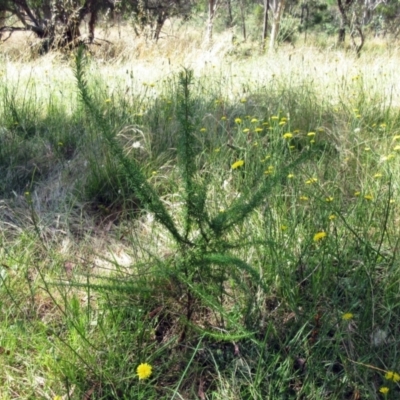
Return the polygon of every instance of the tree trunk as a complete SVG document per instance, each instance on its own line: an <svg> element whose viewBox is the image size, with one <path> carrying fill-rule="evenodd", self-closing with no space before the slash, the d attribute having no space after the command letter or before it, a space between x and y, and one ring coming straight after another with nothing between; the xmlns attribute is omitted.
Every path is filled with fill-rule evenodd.
<svg viewBox="0 0 400 400"><path fill-rule="evenodd" d="M270 39L270 50L272 50L275 48L276 42L278 36L281 18L282 16L285 4L285 0L274 0L274 4L273 17L272 27Z"/></svg>
<svg viewBox="0 0 400 400"><path fill-rule="evenodd" d="M157 42L160 36L162 28L166 20L167 16L165 12L161 11L160 11L157 18L155 32L154 31L153 39Z"/></svg>
<svg viewBox="0 0 400 400"><path fill-rule="evenodd" d="M243 38L245 42L247 38L246 29L245 11L245 6L243 2L243 0L240 0L240 10L241 14L242 26Z"/></svg>
<svg viewBox="0 0 400 400"><path fill-rule="evenodd" d="M301 26L304 26L304 43L308 42L307 41L308 20L309 16L309 8L307 3L305 1L301 6Z"/></svg>
<svg viewBox="0 0 400 400"><path fill-rule="evenodd" d="M89 43L93 43L95 35L95 27L97 20L97 10L92 10L90 15L89 24L88 22L89 31L89 35L88 40L89 38Z"/></svg>
<svg viewBox="0 0 400 400"><path fill-rule="evenodd" d="M227 24L230 29L233 25L233 20L232 7L231 0L227 0L228 15L228 19Z"/></svg>
<svg viewBox="0 0 400 400"><path fill-rule="evenodd" d="M371 13L372 15L371 8L371 0L366 0L364 1L364 5L363 14L362 23L364 26L368 24L371 20Z"/></svg>
<svg viewBox="0 0 400 400"><path fill-rule="evenodd" d="M338 31L338 44L340 45L344 43L345 42L345 38L346 32L345 27L342 23L341 26Z"/></svg>
<svg viewBox="0 0 400 400"><path fill-rule="evenodd" d="M263 32L262 37L263 43L263 47L265 47L268 30L268 16L269 6L270 0L264 0L264 4L263 23Z"/></svg>
<svg viewBox="0 0 400 400"><path fill-rule="evenodd" d="M6 11L0 11L0 28L3 28L5 26L6 16ZM0 41L2 37L2 32L0 30Z"/></svg>
<svg viewBox="0 0 400 400"><path fill-rule="evenodd" d="M337 3L340 14L340 27L338 31L338 43L339 45L343 43L344 43L345 39L346 31L346 26L349 27L349 24L347 14L348 12L355 0L337 0Z"/></svg>
<svg viewBox="0 0 400 400"><path fill-rule="evenodd" d="M213 26L216 8L217 2L219 0L209 0L208 7L208 16L207 35L207 40L209 44L211 44L213 39Z"/></svg>
<svg viewBox="0 0 400 400"><path fill-rule="evenodd" d="M356 52L357 56L359 56L365 40L363 32L361 26L357 25L353 28L351 35L352 46L353 48Z"/></svg>

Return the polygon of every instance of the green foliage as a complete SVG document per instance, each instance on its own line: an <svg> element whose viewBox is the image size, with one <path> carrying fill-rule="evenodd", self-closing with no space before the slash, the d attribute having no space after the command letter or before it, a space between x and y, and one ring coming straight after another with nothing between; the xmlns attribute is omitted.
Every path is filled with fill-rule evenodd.
<svg viewBox="0 0 400 400"><path fill-rule="evenodd" d="M281 22L278 35L278 41L281 42L294 43L300 27L299 28L299 23L297 19L289 17L284 17Z"/></svg>
<svg viewBox="0 0 400 400"><path fill-rule="evenodd" d="M196 292L200 290L201 296L209 296L203 290L210 292L210 286L218 285L221 291L227 278L225 269L230 265L250 274L254 281L265 288L262 283L261 278L254 268L240 260L233 257L226 252L228 248L235 245L226 243L226 233L238 226L264 201L271 185L270 181L260 186L251 198L244 198L234 204L230 209L214 218L210 219L206 206L207 185L200 180L206 181L208 177L202 177L196 169L196 160L195 153L197 146L196 139L194 135L194 103L191 97L190 87L193 83L193 76L191 70L185 70L179 75L178 109L178 119L180 123L180 134L177 149L178 163L183 183L185 211L182 229L177 228L172 217L165 208L155 189L149 185L136 161L124 155L115 138L103 117L96 108L89 92L85 78L85 57L82 49L77 53L75 74L81 98L94 122L108 144L111 152L122 167L125 172L129 186L133 188L135 195L146 208L153 213L158 220L171 234L176 243L177 252L178 279L183 273L185 285L190 285L201 280L201 285L197 287ZM187 288L187 300L188 304L187 315L191 316L193 312L192 286ZM216 273L220 278L217 283L213 281L214 276L213 265L218 266L221 271ZM167 275L168 277L168 266L164 266ZM225 253L214 253L221 251ZM223 295L222 291L219 296Z"/></svg>
<svg viewBox="0 0 400 400"><path fill-rule="evenodd" d="M21 194L26 190L31 189L38 180L44 179L50 175L54 166L58 162L63 162L71 158L79 142L81 126L75 121L68 121L64 113L65 109L58 109L54 103L52 115L47 117L43 116L42 104L35 99L26 99L26 91L22 96L19 94L21 86L25 85L26 90L36 90L35 82L32 78L24 83L18 82L15 87L3 83L1 87L2 99L1 103L3 124L0 130L0 195L10 197L12 190L17 194ZM61 128L57 125L63 120L67 123Z"/></svg>
<svg viewBox="0 0 400 400"><path fill-rule="evenodd" d="M148 183L139 166L135 160L124 156L122 148L118 144L114 135L107 122L91 98L85 78L84 71L86 61L82 46L78 51L76 57L76 65L75 74L82 102L87 107L89 114L93 119L114 155L121 164L132 188L139 201L153 213L157 219L167 228L177 241L183 241L171 217L166 210L160 199L154 190Z"/></svg>
<svg viewBox="0 0 400 400"><path fill-rule="evenodd" d="M389 386L388 398L398 398L396 382L385 377L386 371L397 371L399 335L398 266L398 162L400 123L394 101L387 96L386 88L396 83L395 63L364 65L364 59L347 58L346 54L305 50L306 54L279 54L236 60L231 70L225 65L195 73L188 69L145 84L124 69L107 79L108 66L98 70L83 49L76 54L74 82L64 73L59 85L43 90L21 83L0 100L8 102L2 109L3 170L11 179L24 157L12 159L19 147L36 165L42 154L54 154L48 163L51 176L35 174L29 181L30 194L16 193L17 205L3 195L0 204L0 384L4 399L53 398L57 395L75 400L89 396L101 399L159 399L207 397L217 399L309 399L378 398L381 386ZM96 201L110 208L113 203L124 209L135 200L137 217L91 223L77 191L86 187L86 203ZM139 381L136 369L143 362L153 366L152 376ZM2 81L3 94L13 80ZM17 178L8 184L9 190L15 190ZM84 234L73 236L79 223ZM11 125L16 115L21 127Z"/></svg>

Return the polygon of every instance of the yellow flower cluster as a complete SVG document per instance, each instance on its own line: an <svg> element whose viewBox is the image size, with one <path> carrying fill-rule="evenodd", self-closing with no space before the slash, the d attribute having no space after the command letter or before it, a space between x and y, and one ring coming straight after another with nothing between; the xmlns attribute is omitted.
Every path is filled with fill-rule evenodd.
<svg viewBox="0 0 400 400"><path fill-rule="evenodd" d="M273 166L269 166L268 168L264 173L265 175L269 175L273 173L274 172L274 168Z"/></svg>
<svg viewBox="0 0 400 400"><path fill-rule="evenodd" d="M400 374L397 373L392 371L387 371L385 375L385 379L390 380L391 380L396 383L399 382L400 382Z"/></svg>

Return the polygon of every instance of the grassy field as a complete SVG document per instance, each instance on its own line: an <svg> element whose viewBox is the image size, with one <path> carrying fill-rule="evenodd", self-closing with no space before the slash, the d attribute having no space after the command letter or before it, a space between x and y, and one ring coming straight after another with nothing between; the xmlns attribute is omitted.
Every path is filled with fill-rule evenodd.
<svg viewBox="0 0 400 400"><path fill-rule="evenodd" d="M399 399L400 265L399 255L400 165L400 115L399 46L370 43L358 59L349 51L320 44L280 48L276 53L260 54L256 44L232 43L229 36L217 36L214 46L207 49L196 32L186 31L173 42L104 45L93 53L51 54L38 58L20 50L21 43L2 45L0 76L0 399L223 399Z"/></svg>

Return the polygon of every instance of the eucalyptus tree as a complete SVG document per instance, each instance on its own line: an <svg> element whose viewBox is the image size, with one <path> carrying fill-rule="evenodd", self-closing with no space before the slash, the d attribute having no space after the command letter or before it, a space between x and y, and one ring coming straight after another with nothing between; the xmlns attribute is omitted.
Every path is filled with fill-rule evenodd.
<svg viewBox="0 0 400 400"><path fill-rule="evenodd" d="M194 0L121 0L120 8L127 17L131 16L136 35L141 36L150 28L151 38L155 40L159 40L163 26L168 19L174 17L181 17L185 19L189 18L191 14L193 6L195 2Z"/></svg>
<svg viewBox="0 0 400 400"><path fill-rule="evenodd" d="M286 0L271 0L270 3L272 10L272 22L270 38L270 44L269 46L272 51L275 47L279 31L281 19L284 11Z"/></svg>
<svg viewBox="0 0 400 400"><path fill-rule="evenodd" d="M81 24L85 17L89 15L89 30L88 41L92 42L94 38L94 31L99 12L103 9L114 8L114 0L0 0L0 11L4 17L0 19L0 33L8 32L10 36L14 32L21 31L33 32L38 38L42 39L42 50L45 51L55 47L75 46L81 43L82 39L80 29Z"/></svg>

